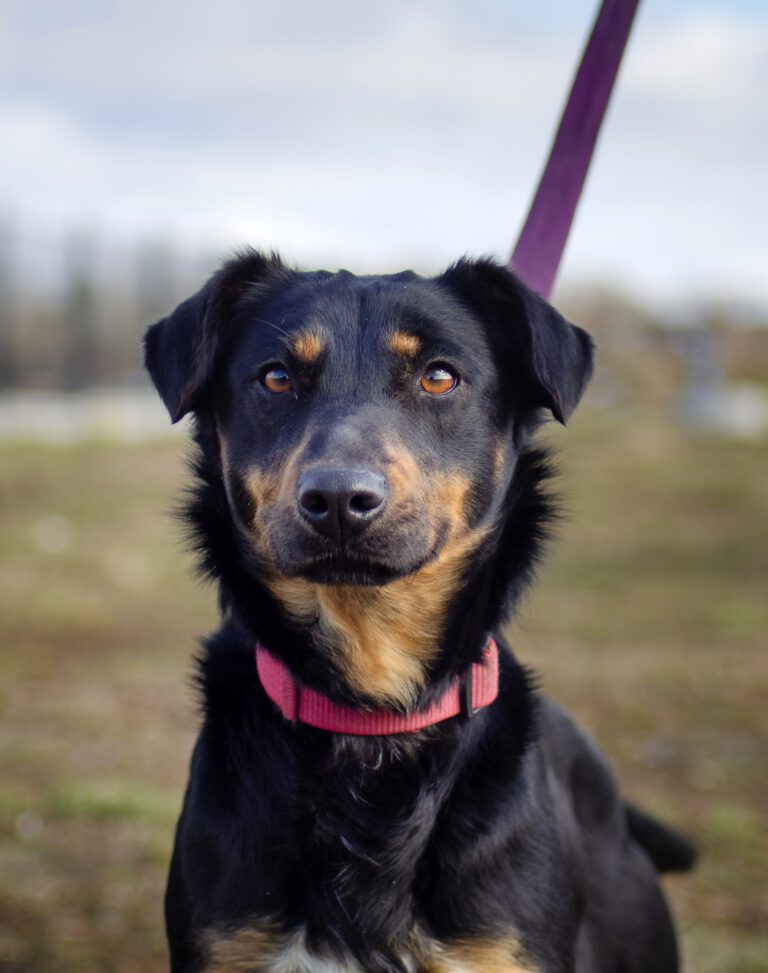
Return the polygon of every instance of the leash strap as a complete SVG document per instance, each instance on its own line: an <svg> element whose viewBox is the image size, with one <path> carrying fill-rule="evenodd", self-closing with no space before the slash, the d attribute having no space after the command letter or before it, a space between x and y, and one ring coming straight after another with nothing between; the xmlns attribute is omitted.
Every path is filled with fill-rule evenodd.
<svg viewBox="0 0 768 973"><path fill-rule="evenodd" d="M640 0L603 0L571 89L547 162L525 222L507 266L545 298L549 298L593 154L595 146L635 15Z"/></svg>

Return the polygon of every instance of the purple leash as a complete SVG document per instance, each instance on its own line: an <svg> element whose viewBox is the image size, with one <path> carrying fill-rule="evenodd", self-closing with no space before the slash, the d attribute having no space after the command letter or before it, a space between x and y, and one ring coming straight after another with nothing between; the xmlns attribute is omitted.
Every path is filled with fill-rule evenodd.
<svg viewBox="0 0 768 973"><path fill-rule="evenodd" d="M604 116L637 8L640 0L603 0L569 95L554 142L525 222L507 266L544 297L549 298L583 187Z"/></svg>

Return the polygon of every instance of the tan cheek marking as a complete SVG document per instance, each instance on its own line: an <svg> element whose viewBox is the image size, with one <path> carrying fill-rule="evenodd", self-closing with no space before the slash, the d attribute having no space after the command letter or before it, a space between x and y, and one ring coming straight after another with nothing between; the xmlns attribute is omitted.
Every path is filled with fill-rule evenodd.
<svg viewBox="0 0 768 973"><path fill-rule="evenodd" d="M390 350L399 355L411 358L415 357L421 351L422 344L421 340L415 335L404 331L396 331L389 337L388 342Z"/></svg>
<svg viewBox="0 0 768 973"><path fill-rule="evenodd" d="M295 502L295 495L300 461L309 439L308 432L281 464L268 472L257 469L250 471L244 479L245 487L254 505L254 515L252 525L255 532L254 543L258 551L268 559L272 558L268 544L269 522L269 513L274 507Z"/></svg>
<svg viewBox="0 0 768 973"><path fill-rule="evenodd" d="M257 468L253 469L238 477L254 506L254 514L257 518L263 505L273 501L277 495L279 480L274 472L267 473ZM229 445L223 433L219 429L220 451L222 466L226 481L233 479L233 475L229 455Z"/></svg>
<svg viewBox="0 0 768 973"><path fill-rule="evenodd" d="M323 351L326 346L326 336L321 329L310 329L300 333L294 337L291 343L293 352L297 359L305 364L311 364L316 361Z"/></svg>
<svg viewBox="0 0 768 973"><path fill-rule="evenodd" d="M415 503L419 504L426 501L427 485L423 472L417 460L410 451L399 445L390 445L385 448L384 455L384 464L393 506L410 507Z"/></svg>
<svg viewBox="0 0 768 973"><path fill-rule="evenodd" d="M446 517L450 525L448 546L454 538L467 529L466 518L466 506L471 485L468 479L458 474L432 475L430 486L430 497L428 504L432 521L436 524L443 523Z"/></svg>
<svg viewBox="0 0 768 973"><path fill-rule="evenodd" d="M265 473L260 470L252 470L244 476L241 482L244 490L251 503L251 513L249 537L254 548L262 558L269 560L271 556L267 543L264 527L264 512L268 505L273 502L277 494L278 486L277 478L272 474Z"/></svg>
<svg viewBox="0 0 768 973"><path fill-rule="evenodd" d="M277 499L280 504L292 505L295 500L300 464L311 437L311 431L307 429L298 444L287 456L281 466L276 472L275 476L278 487Z"/></svg>
<svg viewBox="0 0 768 973"><path fill-rule="evenodd" d="M274 502L279 492L279 478L273 473L266 473L260 470L253 470L245 476L246 489L254 503L257 514L263 506Z"/></svg>

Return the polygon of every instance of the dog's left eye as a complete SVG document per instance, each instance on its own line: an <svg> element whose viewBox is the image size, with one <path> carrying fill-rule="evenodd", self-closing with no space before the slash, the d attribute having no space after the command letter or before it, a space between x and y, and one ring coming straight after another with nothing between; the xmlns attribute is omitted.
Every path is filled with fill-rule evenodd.
<svg viewBox="0 0 768 973"><path fill-rule="evenodd" d="M421 388L426 392L432 395L442 395L452 391L458 385L459 379L458 375L448 366L443 364L433 364L426 369L422 375L420 381Z"/></svg>
<svg viewBox="0 0 768 973"><path fill-rule="evenodd" d="M273 366L263 372L260 378L261 384L270 392L278 394L290 391L293 387L293 383L286 369L280 366Z"/></svg>

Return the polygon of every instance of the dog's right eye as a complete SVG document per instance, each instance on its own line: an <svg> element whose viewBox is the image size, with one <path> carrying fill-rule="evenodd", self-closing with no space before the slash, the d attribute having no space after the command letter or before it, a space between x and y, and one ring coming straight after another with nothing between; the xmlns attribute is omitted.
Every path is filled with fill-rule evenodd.
<svg viewBox="0 0 768 973"><path fill-rule="evenodd" d="M423 391L435 396L445 395L453 390L458 384L459 380L458 376L453 369L446 365L439 363L435 363L426 369L420 380L420 385Z"/></svg>
<svg viewBox="0 0 768 973"><path fill-rule="evenodd" d="M289 374L285 368L276 365L270 367L263 372L260 377L261 384L269 391L276 394L287 392L292 390L293 384Z"/></svg>

